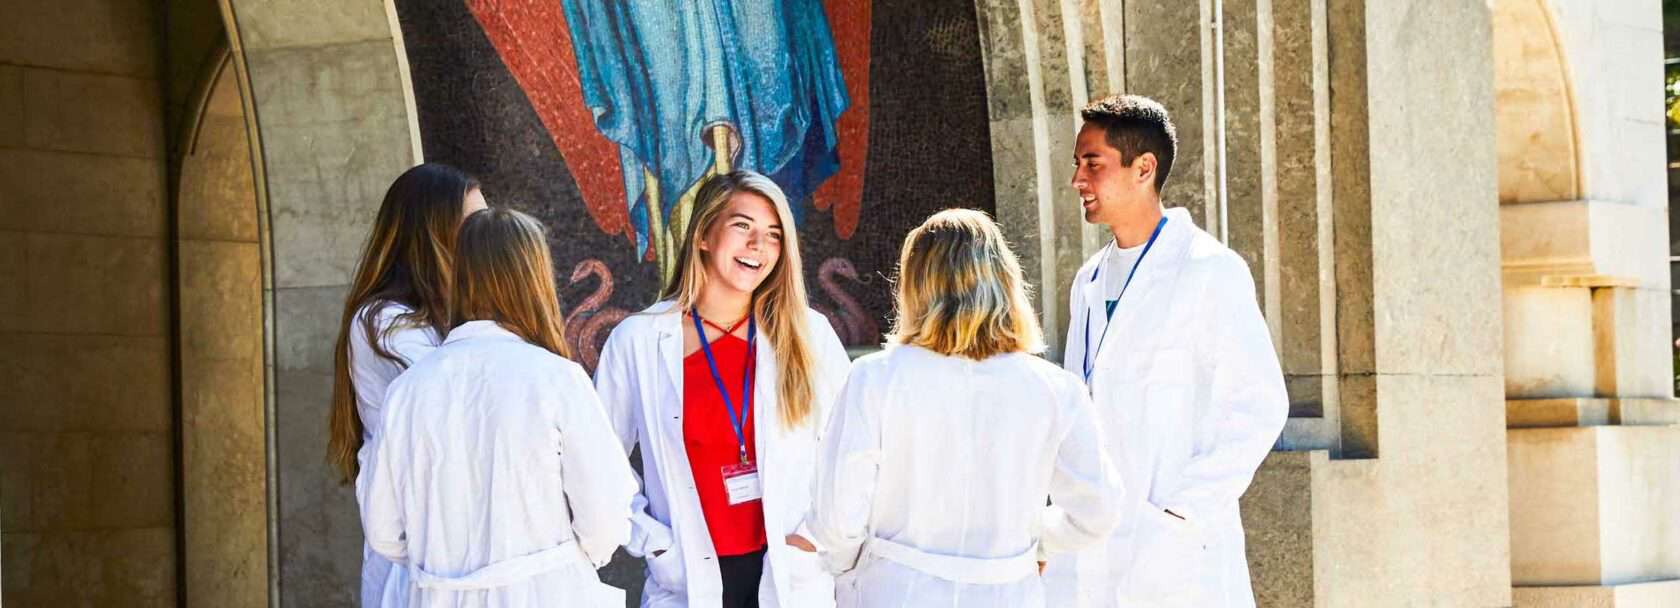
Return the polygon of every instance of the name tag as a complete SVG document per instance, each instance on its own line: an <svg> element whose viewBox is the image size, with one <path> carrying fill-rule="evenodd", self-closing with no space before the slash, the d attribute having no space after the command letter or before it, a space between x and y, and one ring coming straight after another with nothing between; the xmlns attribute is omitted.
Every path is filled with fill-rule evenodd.
<svg viewBox="0 0 1680 608"><path fill-rule="evenodd" d="M755 463L728 465L722 467L722 476L726 488L729 504L732 506L762 499L762 489L758 472Z"/></svg>

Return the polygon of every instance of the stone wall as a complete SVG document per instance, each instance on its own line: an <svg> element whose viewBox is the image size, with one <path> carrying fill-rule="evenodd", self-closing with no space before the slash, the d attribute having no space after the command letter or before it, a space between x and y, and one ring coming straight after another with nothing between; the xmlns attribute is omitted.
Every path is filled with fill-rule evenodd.
<svg viewBox="0 0 1680 608"><path fill-rule="evenodd" d="M0 523L5 603L20 606L77 605L171 606L176 604L176 530L165 141L160 49L161 21L154 4L97 0L18 0L0 4L0 180L0 387Z"/></svg>

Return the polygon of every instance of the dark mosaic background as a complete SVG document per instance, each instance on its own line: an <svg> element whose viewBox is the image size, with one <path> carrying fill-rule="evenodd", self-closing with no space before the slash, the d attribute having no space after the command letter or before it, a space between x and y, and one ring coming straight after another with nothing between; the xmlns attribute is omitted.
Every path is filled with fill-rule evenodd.
<svg viewBox="0 0 1680 608"><path fill-rule="evenodd" d="M833 294L848 294L872 321L846 340L853 346L877 343L891 309L888 281L904 234L932 212L955 205L993 210L992 172L984 80L973 5L971 0L901 0L873 5L870 30L869 135L860 223L849 240L837 237L829 211L808 213L799 231L813 306L830 310L845 308ZM426 160L451 163L479 176L490 204L514 207L540 218L549 225L563 304L582 357L588 364L617 319L602 310L636 311L654 301L658 285L656 264L637 262L633 243L623 235L603 233L586 211L576 182L531 103L464 2L396 0L411 69ZM855 266L860 282L834 276L829 288L819 280L818 267L831 258L843 258Z"/></svg>

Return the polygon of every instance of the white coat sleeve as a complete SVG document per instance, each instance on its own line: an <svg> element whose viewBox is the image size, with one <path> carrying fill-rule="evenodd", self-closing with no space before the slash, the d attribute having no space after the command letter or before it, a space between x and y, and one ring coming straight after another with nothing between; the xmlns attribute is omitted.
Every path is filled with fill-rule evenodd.
<svg viewBox="0 0 1680 608"><path fill-rule="evenodd" d="M1077 386L1063 392L1064 410L1072 413L1071 421L1057 451L1050 487L1051 505L1044 508L1040 520L1039 559L1053 554L1079 550L1107 537L1117 524L1124 495L1120 474L1111 460L1092 402L1083 389Z"/></svg>
<svg viewBox="0 0 1680 608"><path fill-rule="evenodd" d="M1205 514L1234 507L1280 435L1288 415L1288 399L1277 355L1256 300L1254 282L1245 265L1235 255L1212 279L1209 301L1211 338L1207 350L1213 367L1209 405L1203 417L1211 427L1210 439L1190 460L1158 505L1193 521Z"/></svg>
<svg viewBox="0 0 1680 608"><path fill-rule="evenodd" d="M580 369L572 368L567 373L577 376L562 383L560 418L558 425L561 439L560 454L562 484L573 515L571 526L583 552L597 569L610 561L616 548L630 540L633 498L639 493L638 483L621 446L617 441L601 402Z"/></svg>
<svg viewBox="0 0 1680 608"><path fill-rule="evenodd" d="M594 378L596 391L614 433L618 439L623 453L630 454L639 441L641 422L641 410L637 388L632 370L635 363L632 353L626 352L623 335L616 331L611 334L602 351ZM650 557L653 553L670 549L674 543L671 528L649 514L644 477L637 474L638 489L632 497L632 514L630 539L624 546L631 555L637 557Z"/></svg>
<svg viewBox="0 0 1680 608"><path fill-rule="evenodd" d="M362 470L356 485L362 526L369 548L394 563L406 564L408 558L404 518L397 485L405 455L387 445L386 433L383 429L373 434L375 444L367 447L371 456L369 466ZM385 428L389 429L395 415L406 406L400 390L389 393L386 405Z"/></svg>
<svg viewBox="0 0 1680 608"><path fill-rule="evenodd" d="M880 400L867 398L863 380L854 372L833 407L832 417L819 449L812 511L806 518L805 527L812 535L811 540L821 548L826 567L835 575L855 568L863 545L869 534L867 527L876 488L882 451L881 434L876 411Z"/></svg>

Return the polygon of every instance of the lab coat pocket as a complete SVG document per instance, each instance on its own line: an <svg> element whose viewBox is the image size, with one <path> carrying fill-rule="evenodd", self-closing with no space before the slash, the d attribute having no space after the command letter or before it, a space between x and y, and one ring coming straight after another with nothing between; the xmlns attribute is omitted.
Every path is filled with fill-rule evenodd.
<svg viewBox="0 0 1680 608"><path fill-rule="evenodd" d="M1161 507L1145 502L1141 526L1145 529L1139 540L1139 549L1128 588L1135 593L1134 600L1153 601L1164 601L1194 593L1200 584L1201 574L1205 568L1205 539L1198 526L1168 513Z"/></svg>
<svg viewBox="0 0 1680 608"><path fill-rule="evenodd" d="M685 589L686 577L681 552L674 544L671 548L656 556L650 556L647 560L649 577L661 588L671 591L680 591Z"/></svg>
<svg viewBox="0 0 1680 608"><path fill-rule="evenodd" d="M880 595L881 578L877 570L881 560L866 550L859 558L855 568L839 575L835 579L835 595L837 608L866 608L879 603L879 598L871 598L870 595ZM877 600L871 603L871 599Z"/></svg>
<svg viewBox="0 0 1680 608"><path fill-rule="evenodd" d="M787 567L787 579L791 587L790 592L797 601L786 601L781 605L830 605L835 592L835 579L826 569L819 554L791 549L781 552L780 563L774 567ZM822 598L827 601L807 601Z"/></svg>

